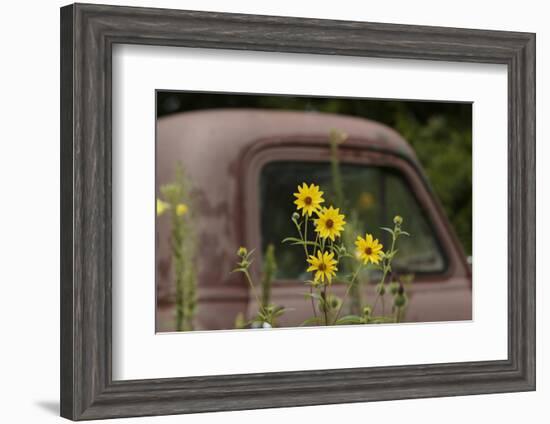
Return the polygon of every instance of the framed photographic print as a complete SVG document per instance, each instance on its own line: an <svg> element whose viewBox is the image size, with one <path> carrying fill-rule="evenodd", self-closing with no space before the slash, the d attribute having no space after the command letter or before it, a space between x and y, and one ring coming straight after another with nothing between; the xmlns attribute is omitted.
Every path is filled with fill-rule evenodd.
<svg viewBox="0 0 550 424"><path fill-rule="evenodd" d="M535 390L535 35L526 33L75 4L61 8L61 415L76 420Z"/></svg>

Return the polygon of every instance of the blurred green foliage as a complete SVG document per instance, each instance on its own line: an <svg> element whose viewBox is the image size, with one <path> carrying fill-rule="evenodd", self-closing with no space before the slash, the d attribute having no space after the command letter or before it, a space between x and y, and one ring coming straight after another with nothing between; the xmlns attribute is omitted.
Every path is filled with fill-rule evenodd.
<svg viewBox="0 0 550 424"><path fill-rule="evenodd" d="M466 254L471 254L472 244L472 105L468 103L386 100L351 98L310 97L185 92L157 91L157 117L184 111L218 108L262 108L328 112L362 117L383 123L399 132L413 147L463 246Z"/></svg>

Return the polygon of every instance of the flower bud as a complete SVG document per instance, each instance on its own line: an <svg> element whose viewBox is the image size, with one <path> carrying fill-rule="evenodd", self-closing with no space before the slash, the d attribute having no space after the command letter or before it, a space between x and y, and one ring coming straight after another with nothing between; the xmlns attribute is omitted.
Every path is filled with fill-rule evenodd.
<svg viewBox="0 0 550 424"><path fill-rule="evenodd" d="M372 308L369 306L365 306L363 309L363 314L365 317L369 317L370 316L372 312Z"/></svg>
<svg viewBox="0 0 550 424"><path fill-rule="evenodd" d="M400 215L396 215L393 220L393 223L398 226L399 226L403 223L403 219Z"/></svg>
<svg viewBox="0 0 550 424"><path fill-rule="evenodd" d="M407 299L405 295L403 294L398 294L394 299L394 306L398 308L405 306Z"/></svg>
<svg viewBox="0 0 550 424"><path fill-rule="evenodd" d="M381 283L376 286L376 291L378 295L383 296L385 295L386 289L384 284L382 283Z"/></svg>
<svg viewBox="0 0 550 424"><path fill-rule="evenodd" d="M404 291L404 287L402 283L400 283L399 286L397 293L400 295L403 295L405 290Z"/></svg>
<svg viewBox="0 0 550 424"><path fill-rule="evenodd" d="M244 247L240 246L237 252L237 255L244 258L248 253L248 250Z"/></svg>
<svg viewBox="0 0 550 424"><path fill-rule="evenodd" d="M395 282L390 283L389 288L390 293L394 296L398 294L399 288L399 283Z"/></svg>
<svg viewBox="0 0 550 424"><path fill-rule="evenodd" d="M296 223L299 219L300 217L299 213L295 212L294 212L291 217L292 221Z"/></svg>

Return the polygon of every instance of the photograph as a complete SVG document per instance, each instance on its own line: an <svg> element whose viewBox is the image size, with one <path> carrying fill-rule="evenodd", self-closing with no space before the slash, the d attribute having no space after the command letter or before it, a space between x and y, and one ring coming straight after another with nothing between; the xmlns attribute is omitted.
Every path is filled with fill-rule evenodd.
<svg viewBox="0 0 550 424"><path fill-rule="evenodd" d="M219 330L235 330L462 321L472 320L472 102L463 102L314 96L156 90L156 198L150 201L156 217L156 333Z"/></svg>
<svg viewBox="0 0 550 424"><path fill-rule="evenodd" d="M498 424L543 424L550 397L550 327L548 250L550 203L550 109L550 27L545 2L442 1L344 2L228 0L94 0L74 3L49 0L3 3L2 166L2 298L1 423L54 424L91 421L118 424L334 424L359 420L379 424L473 424L487 416Z"/></svg>

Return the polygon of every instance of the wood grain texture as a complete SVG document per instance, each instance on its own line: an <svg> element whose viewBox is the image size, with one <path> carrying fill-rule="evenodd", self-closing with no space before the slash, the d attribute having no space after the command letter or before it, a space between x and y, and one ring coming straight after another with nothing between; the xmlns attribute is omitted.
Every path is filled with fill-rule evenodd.
<svg viewBox="0 0 550 424"><path fill-rule="evenodd" d="M66 417L74 415L73 405L76 399L73 395L74 381L73 365L74 361L73 355L74 341L73 337L75 320L73 316L73 272L74 264L72 252L73 240L73 199L74 195L73 186L73 169L72 165L73 149L73 80L73 30L72 7L61 9L61 28L60 35L61 43L60 62L61 78L60 85L61 89L60 98L60 132L61 136L60 153L61 158L60 179L60 221L60 244L61 248L60 263L61 291L61 310L60 319L61 323L60 342L60 384L61 414Z"/></svg>
<svg viewBox="0 0 550 424"><path fill-rule="evenodd" d="M279 407L535 390L535 34L525 33L275 17L77 4L61 8L61 412L62 416L74 420ZM111 381L111 235L111 170L111 52L114 43L158 45L394 58L507 64L509 79L509 246L508 274L509 300L509 359L501 361L364 368L127 381Z"/></svg>

